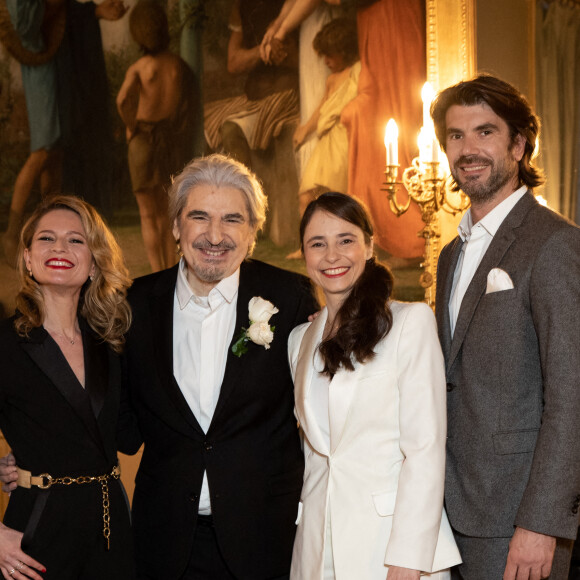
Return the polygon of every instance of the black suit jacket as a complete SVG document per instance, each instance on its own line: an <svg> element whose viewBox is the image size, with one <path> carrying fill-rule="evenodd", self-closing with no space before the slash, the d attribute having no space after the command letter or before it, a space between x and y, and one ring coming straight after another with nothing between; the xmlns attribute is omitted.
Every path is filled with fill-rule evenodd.
<svg viewBox="0 0 580 580"><path fill-rule="evenodd" d="M137 478L133 504L133 522L139 578L178 579L187 565L194 537L203 472L207 470L216 534L224 557L236 578L265 579L287 574L289 570L303 470L303 460L296 421L293 415L294 397L287 356L287 339L291 330L317 308L310 284L304 277L255 261L245 261L241 267L234 341L242 327L248 327L248 303L252 297L259 296L272 302L280 310L270 321L276 328L270 350L251 343L247 353L238 359L229 349L224 377L215 413L207 434L203 432L185 400L173 376L173 304L178 266L136 281L130 292L134 320L128 338L125 359L127 394L130 406L124 408L120 424L120 450L134 453L143 439L145 447ZM134 429L130 408L136 415L138 430Z"/></svg>
<svg viewBox="0 0 580 580"><path fill-rule="evenodd" d="M48 473L54 477L105 474L116 464L116 430L120 396L121 367L118 357L99 341L85 323L81 321L85 365L86 385L84 390L57 345L42 327L33 329L28 338L18 337L11 318L0 322L0 427L15 456L17 465L37 475ZM11 495L3 523L24 533L23 549L47 567L48 573L74 578L88 558L88 550L95 548L103 556L104 569L98 559L92 562L92 570L117 570L116 576L104 571L103 577L132 578L131 541L128 505L120 483L111 481L109 487L111 518L111 551L106 553L103 532L103 500L100 483L54 487L48 490L17 488Z"/></svg>

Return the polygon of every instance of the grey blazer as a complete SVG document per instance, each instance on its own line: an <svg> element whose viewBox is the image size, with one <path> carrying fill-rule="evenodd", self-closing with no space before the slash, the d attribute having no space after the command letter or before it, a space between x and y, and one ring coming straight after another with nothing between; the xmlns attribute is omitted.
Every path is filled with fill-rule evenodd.
<svg viewBox="0 0 580 580"><path fill-rule="evenodd" d="M438 266L437 319L446 366L448 398L448 434L445 500L452 527L463 534L479 537L510 537L515 525L553 536L572 539L576 537L580 499L580 229L555 213L539 205L528 191L504 220L481 262L464 296L452 341L448 308L454 272L462 245L460 237L455 239L442 250ZM514 285L512 289L486 293L487 276L492 268L500 268L508 273Z"/></svg>

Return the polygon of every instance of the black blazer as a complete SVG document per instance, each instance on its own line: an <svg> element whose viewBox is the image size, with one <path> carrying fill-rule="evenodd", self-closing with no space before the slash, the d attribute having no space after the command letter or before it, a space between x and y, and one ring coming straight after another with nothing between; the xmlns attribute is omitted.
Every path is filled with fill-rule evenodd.
<svg viewBox="0 0 580 580"><path fill-rule="evenodd" d="M81 321L84 351L86 385L83 389L56 343L42 327L33 329L27 339L17 336L12 318L0 322L0 428L12 449L18 466L35 474L49 473L53 477L103 474L109 472L117 462L116 451L116 429L119 406L121 369L118 357L97 339L86 323ZM106 553L103 535L103 501L100 483L54 487L48 490L17 488L11 495L3 523L24 533L22 548L48 568L47 576L77 578L90 554L87 550L95 550L96 558L91 564L93 572L101 567L108 577L123 578L132 576L130 521L126 498L119 482L109 482L111 526L111 550Z"/></svg>
<svg viewBox="0 0 580 580"><path fill-rule="evenodd" d="M203 472L207 469L215 529L224 558L237 578L265 579L287 574L289 570L303 470L303 460L296 421L293 414L294 396L287 355L287 338L292 329L318 308L308 280L304 277L255 261L245 261L241 267L234 341L242 327L248 327L248 303L254 295L270 300L280 311L270 319L275 328L274 339L269 350L250 342L248 352L239 359L229 351L217 407L207 434L203 432L185 400L173 376L172 320L177 267L136 280L129 294L134 316L124 357L129 403L137 418L138 430L131 429L131 412L125 407L121 418L120 451L135 452L143 439L145 447L136 482L133 505L133 524L139 577L170 580L179 578L187 565L194 537Z"/></svg>

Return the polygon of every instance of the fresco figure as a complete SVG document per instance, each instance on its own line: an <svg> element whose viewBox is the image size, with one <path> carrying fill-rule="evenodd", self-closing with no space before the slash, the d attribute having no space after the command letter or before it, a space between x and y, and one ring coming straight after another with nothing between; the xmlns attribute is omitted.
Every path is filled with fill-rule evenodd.
<svg viewBox="0 0 580 580"><path fill-rule="evenodd" d="M235 74L248 74L244 95L212 102L205 106L205 129L206 139L211 149L225 151L249 167L252 165L251 150L266 150L274 137L278 137L285 126L298 123L298 100L297 43L295 35L288 42L279 45L271 64L263 63L260 53L260 45L268 26L278 15L284 0L235 0L232 10L229 27L231 32L228 48L228 72Z"/></svg>
<svg viewBox="0 0 580 580"><path fill-rule="evenodd" d="M175 246L168 218L168 206L167 189L172 175L180 171L192 156L192 142L194 79L193 74L183 59L169 51L169 34L167 16L162 6L153 0L141 0L132 10L129 23L132 36L145 54L129 67L117 98L117 109L126 126L128 146L128 158L133 190L139 207L142 234L147 256L153 272L172 266L176 260Z"/></svg>
<svg viewBox="0 0 580 580"><path fill-rule="evenodd" d="M349 191L356 191L357 196L368 206L376 227L375 243L393 256L401 258L415 258L422 255L425 241L416 234L423 226L418 206L413 204L407 213L398 218L389 210L385 193L380 190L384 178L385 157L384 134L389 117L395 118L399 126L399 162L402 170L409 166L416 153L416 145L422 119L421 89L426 79L425 14L425 0L379 0L363 7L367 2L358 2L357 19L361 65L358 95L343 111L342 120L349 133Z"/></svg>
<svg viewBox="0 0 580 580"><path fill-rule="evenodd" d="M360 72L360 63L358 59L358 49L355 25L345 18L330 21L315 37L313 45L318 54L322 56L331 73L326 82L325 94L320 104L308 121L296 129L294 136L294 146L299 149L311 133L316 132L318 136L318 143L305 169L300 186L300 210L301 216L312 197L311 191L321 184L331 190L347 193L348 181L348 138L346 129L339 118L343 109L357 95L358 79Z"/></svg>
<svg viewBox="0 0 580 580"><path fill-rule="evenodd" d="M295 147L299 150L312 133L316 133L317 138L315 147L304 170L299 188L299 211L301 217L309 203L325 191L335 191L348 194L348 137L346 128L341 122L341 113L344 107L357 96L360 67L356 30L356 24L349 19L340 18L327 23L315 36L313 46L317 53L321 56L331 72L326 81L325 95L308 121L297 128L293 139ZM288 259L300 259L303 253L299 249L285 256Z"/></svg>
<svg viewBox="0 0 580 580"><path fill-rule="evenodd" d="M105 0L99 4L74 0L65 0L67 21L64 37L56 58L58 95L64 159L63 170L63 191L80 195L96 207L105 217L111 218L114 207L115 159L115 143L113 139L110 106L111 96L104 55L99 20L117 21L125 15L128 9L122 0Z"/></svg>
<svg viewBox="0 0 580 580"><path fill-rule="evenodd" d="M61 152L59 143L61 136L57 99L57 80L54 55L60 43L64 29L64 7L63 0L7 0L7 8L16 37L5 44L10 53L17 57L21 65L22 80L26 103L30 135L30 154L17 176L11 201L8 226L3 239L3 247L6 261L15 268L19 232L22 224L26 203L36 183L40 181L41 193L45 195L59 188L61 179L60 162ZM45 41L45 31L51 31L51 25L55 25L50 35L52 42Z"/></svg>
<svg viewBox="0 0 580 580"><path fill-rule="evenodd" d="M324 25L334 18L340 17L343 13L339 0L286 0L278 17L268 28L261 45L261 54L264 61L269 63L272 42L280 41L285 42L287 38L295 29L299 28L299 81L300 103L300 120L302 124L306 123L319 105L324 96L325 90L325 82L330 72L324 62L316 52L312 45L314 38ZM318 141L316 133L312 133L296 153L298 174L302 176L303 171Z"/></svg>
<svg viewBox="0 0 580 580"><path fill-rule="evenodd" d="M42 196L61 189L75 194L79 192L107 215L111 215L112 201L112 158L113 144L109 121L108 105L109 93L98 19L113 21L121 18L127 9L121 0L105 0L97 6L92 2L80 3L75 0L5 0L12 27L3 25L0 31L0 38L8 51L21 65L23 83L29 122L31 153L16 179L11 203L8 226L3 239L4 254L8 264L15 265L17 239L28 199L38 181Z"/></svg>

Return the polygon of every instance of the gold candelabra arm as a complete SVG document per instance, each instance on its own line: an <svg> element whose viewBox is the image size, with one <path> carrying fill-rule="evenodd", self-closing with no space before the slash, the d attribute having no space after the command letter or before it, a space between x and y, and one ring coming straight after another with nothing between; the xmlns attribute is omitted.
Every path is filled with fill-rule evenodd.
<svg viewBox="0 0 580 580"><path fill-rule="evenodd" d="M451 177L448 177L445 182L443 189L444 194L442 198L441 208L447 213L454 215L464 212L470 205L470 199L463 191L459 190L454 192L451 186ZM456 202L452 201L455 197Z"/></svg>
<svg viewBox="0 0 580 580"><path fill-rule="evenodd" d="M397 187L403 184L397 180L399 165L387 165L385 169L385 181L381 190L387 192L387 196L389 201L389 205L392 212L398 217L405 213L409 209L411 199L410 196L404 204L399 203L397 196Z"/></svg>

